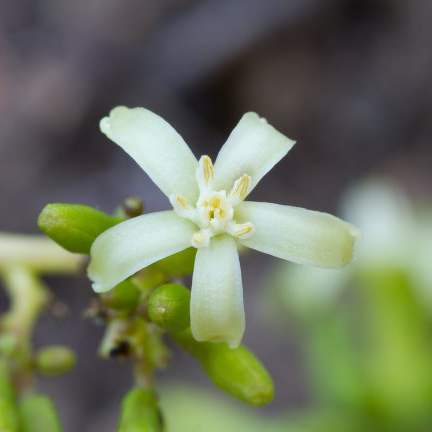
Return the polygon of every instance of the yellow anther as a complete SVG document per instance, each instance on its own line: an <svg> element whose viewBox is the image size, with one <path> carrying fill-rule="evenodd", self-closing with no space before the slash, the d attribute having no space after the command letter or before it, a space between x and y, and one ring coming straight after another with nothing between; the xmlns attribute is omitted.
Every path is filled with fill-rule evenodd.
<svg viewBox="0 0 432 432"><path fill-rule="evenodd" d="M200 244L204 241L204 234L200 231L193 234L192 239L195 243Z"/></svg>
<svg viewBox="0 0 432 432"><path fill-rule="evenodd" d="M235 199L239 201L239 202L244 200L248 192L250 181L250 177L246 174L244 174L235 182L233 187L230 193L230 197Z"/></svg>
<svg viewBox="0 0 432 432"><path fill-rule="evenodd" d="M220 198L217 197L213 199L212 203L212 207L215 208L219 208L221 203L221 202Z"/></svg>
<svg viewBox="0 0 432 432"><path fill-rule="evenodd" d="M181 195L177 195L176 197L176 201L179 205L185 209L187 209L189 206L186 201L184 197Z"/></svg>
<svg viewBox="0 0 432 432"><path fill-rule="evenodd" d="M234 236L242 239L247 238L253 233L255 229L253 224L249 222L247 222L243 224L234 224L230 230L229 229L230 234Z"/></svg>
<svg viewBox="0 0 432 432"><path fill-rule="evenodd" d="M203 171L205 184L207 184L214 179L214 169L213 164L209 156L205 155L202 158Z"/></svg>
<svg viewBox="0 0 432 432"><path fill-rule="evenodd" d="M205 247L209 245L211 235L209 231L204 229L200 230L200 231L196 232L192 235L191 242L192 246L193 246L197 248L201 247Z"/></svg>

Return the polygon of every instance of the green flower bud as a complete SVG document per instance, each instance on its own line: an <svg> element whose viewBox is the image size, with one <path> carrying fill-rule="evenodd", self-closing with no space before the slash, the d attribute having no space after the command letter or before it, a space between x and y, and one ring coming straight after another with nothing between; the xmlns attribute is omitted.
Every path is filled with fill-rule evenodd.
<svg viewBox="0 0 432 432"><path fill-rule="evenodd" d="M138 304L139 298L139 291L136 285L135 285L131 280L127 279L115 286L115 288L106 293L102 294L102 300L108 307L119 310L132 310L136 308Z"/></svg>
<svg viewBox="0 0 432 432"><path fill-rule="evenodd" d="M124 220L124 218L114 217L89 206L76 204L53 203L46 206L39 215L38 222L39 228L53 240L61 246L71 252L78 253L88 254L93 242L101 233Z"/></svg>
<svg viewBox="0 0 432 432"><path fill-rule="evenodd" d="M158 261L154 264L157 268L166 273L172 275L183 275L190 274L193 272L195 257L197 249L195 247L191 247L184 250L169 256L163 259Z"/></svg>
<svg viewBox="0 0 432 432"><path fill-rule="evenodd" d="M196 342L191 333L190 329L180 332L171 334L172 338L185 350L197 358L206 373L214 384L229 394L240 400L249 404L258 406L267 404L272 401L274 393L274 387L273 382L269 374L265 368L255 356L255 355L242 345L235 349L231 349L224 343L213 344L208 342L202 343Z"/></svg>
<svg viewBox="0 0 432 432"><path fill-rule="evenodd" d="M150 320L162 328L169 331L182 331L190 325L190 291L184 286L179 284L171 283L162 285L156 289L150 294L148 302L148 312Z"/></svg>
<svg viewBox="0 0 432 432"><path fill-rule="evenodd" d="M41 394L30 393L24 398L20 406L20 414L22 426L22 432L61 432L62 428L54 405L50 398Z"/></svg>
<svg viewBox="0 0 432 432"><path fill-rule="evenodd" d="M162 422L154 393L150 390L141 388L135 388L127 393L122 401L121 408L120 421L118 427L117 432L163 432Z"/></svg>
<svg viewBox="0 0 432 432"><path fill-rule="evenodd" d="M131 196L126 198L123 202L118 214L127 218L131 218L136 217L144 213L144 205L142 199L138 197Z"/></svg>
<svg viewBox="0 0 432 432"><path fill-rule="evenodd" d="M57 375L65 373L74 367L76 363L76 357L74 352L68 347L58 345L54 345L43 348L37 352L35 359L35 364L37 369L41 374L50 375Z"/></svg>

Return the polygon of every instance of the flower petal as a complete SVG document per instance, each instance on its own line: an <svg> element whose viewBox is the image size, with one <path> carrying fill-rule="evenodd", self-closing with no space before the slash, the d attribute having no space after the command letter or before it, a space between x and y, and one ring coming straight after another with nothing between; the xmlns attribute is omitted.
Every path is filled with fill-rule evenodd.
<svg viewBox="0 0 432 432"><path fill-rule="evenodd" d="M120 106L111 110L109 117L103 118L100 123L101 131L121 147L134 159L153 181L168 197L174 193L181 193L191 205L196 203L198 195L198 187L195 176L198 163L195 157L180 135L163 119L150 111L143 108L129 108Z"/></svg>
<svg viewBox="0 0 432 432"><path fill-rule="evenodd" d="M285 156L295 143L268 124L264 118L260 118L256 113L250 112L245 114L231 133L218 155L215 164L215 175L214 186L215 190L222 189L229 191L233 186L235 181L245 174L249 175L252 181L249 187L248 194L253 189L264 175L273 168L274 165Z"/></svg>
<svg viewBox="0 0 432 432"><path fill-rule="evenodd" d="M91 260L88 270L88 274L93 283L93 289L97 292L103 292L112 288L118 283L130 276L139 270L163 258L180 251L190 246L190 239L196 229L195 225L186 219L179 217L172 211L165 211L136 217L119 224L102 233L94 242L91 249Z"/></svg>
<svg viewBox="0 0 432 432"><path fill-rule="evenodd" d="M195 261L195 266L193 275L191 301L191 327L194 338L198 341L227 342L230 348L236 348L239 344L244 333L245 323L240 263L235 242L229 235L224 234L212 238L208 247L198 249Z"/></svg>
<svg viewBox="0 0 432 432"><path fill-rule="evenodd" d="M352 258L354 241L359 237L359 232L356 227L329 214L300 208L269 203L253 202L244 202L237 206L235 215L237 222L251 222L255 228L254 234L249 238L239 241L243 245L274 256L293 262L331 268L339 268L350 262Z"/></svg>

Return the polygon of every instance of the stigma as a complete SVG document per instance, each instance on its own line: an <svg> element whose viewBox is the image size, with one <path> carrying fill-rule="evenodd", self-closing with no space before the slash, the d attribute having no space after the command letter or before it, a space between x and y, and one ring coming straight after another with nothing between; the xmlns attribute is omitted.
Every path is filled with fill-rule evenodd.
<svg viewBox="0 0 432 432"><path fill-rule="evenodd" d="M242 202L248 194L251 183L251 179L247 174L243 174L240 178L235 181L232 189L228 192L224 190L215 191L213 188L214 172L214 166L209 156L205 155L200 158L196 173L196 177L200 193L195 206L191 206L181 194L174 193L169 197L174 210L179 216L190 220L197 225L198 230L192 236L191 241L191 245L197 248L208 246L212 237L222 233L227 233L236 238L243 239L247 238L253 235L255 229L252 223L248 222L240 224L237 224L235 220L235 206Z"/></svg>

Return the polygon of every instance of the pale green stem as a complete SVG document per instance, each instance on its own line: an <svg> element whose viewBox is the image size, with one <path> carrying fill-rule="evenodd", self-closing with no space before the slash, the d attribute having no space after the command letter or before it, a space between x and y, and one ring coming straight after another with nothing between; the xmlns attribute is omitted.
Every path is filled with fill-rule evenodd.
<svg viewBox="0 0 432 432"><path fill-rule="evenodd" d="M15 369L17 384L21 391L27 389L31 384L30 356L31 350L31 337L36 320L47 303L49 298L49 292L37 276L32 271L20 266L15 266L7 268L3 272L3 278L6 290L10 298L11 305L9 311L2 317L1 324L2 333L14 337L16 346L12 353L13 358L18 361L16 371Z"/></svg>
<svg viewBox="0 0 432 432"><path fill-rule="evenodd" d="M45 236L13 234L0 232L0 272L4 272L7 268L15 266L21 266L38 273L61 274L73 274L78 272L82 266L83 255L73 254L66 251L51 240Z"/></svg>
<svg viewBox="0 0 432 432"><path fill-rule="evenodd" d="M98 350L100 356L108 359L111 355L112 351L118 347L119 342L124 341L129 343L133 352L132 356L134 368L135 383L139 386L145 388L151 388L153 381L153 368L150 364L148 357L149 356L147 331L146 324L140 321L136 321L132 324L128 322L126 317L112 319L107 325L106 330Z"/></svg>
<svg viewBox="0 0 432 432"><path fill-rule="evenodd" d="M35 322L38 316L48 300L49 295L47 289L36 275L30 270L24 267L18 266L14 266L3 271L3 278L6 290L10 298L11 304L9 311L3 318L2 324L4 329L19 337L20 341L27 344Z"/></svg>
<svg viewBox="0 0 432 432"><path fill-rule="evenodd" d="M144 363L136 363L134 369L134 376L136 385L142 388L149 389L153 389L153 370L148 364Z"/></svg>

